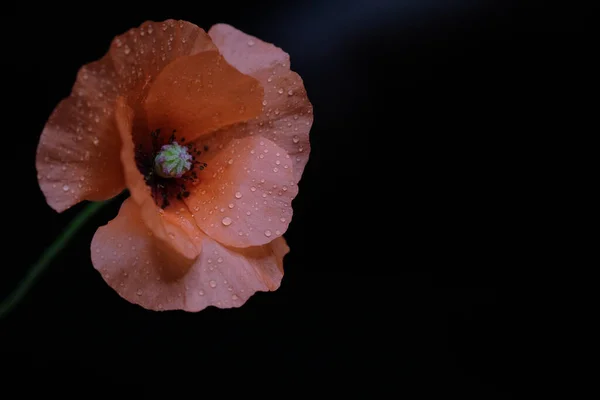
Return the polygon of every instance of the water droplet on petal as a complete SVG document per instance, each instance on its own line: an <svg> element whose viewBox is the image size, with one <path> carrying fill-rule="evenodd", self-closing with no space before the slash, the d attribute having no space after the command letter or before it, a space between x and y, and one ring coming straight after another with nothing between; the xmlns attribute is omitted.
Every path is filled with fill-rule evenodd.
<svg viewBox="0 0 600 400"><path fill-rule="evenodd" d="M141 289L138 289L136 292L137 295L140 296L144 293L143 292Z"/></svg>
<svg viewBox="0 0 600 400"><path fill-rule="evenodd" d="M217 286L217 282L214 280L210 280L209 284L211 288L215 288Z"/></svg>
<svg viewBox="0 0 600 400"><path fill-rule="evenodd" d="M69 190L71 188L67 185L64 185L62 188L65 192Z"/></svg>
<svg viewBox="0 0 600 400"><path fill-rule="evenodd" d="M296 143L298 143L300 139L299 138L296 134L293 138L293 142Z"/></svg>
<svg viewBox="0 0 600 400"><path fill-rule="evenodd" d="M264 233L266 237L270 237L272 234L273 233L269 230L266 230Z"/></svg>
<svg viewBox="0 0 600 400"><path fill-rule="evenodd" d="M235 193L235 197L238 199L240 199L242 197L242 193L238 191L238 192Z"/></svg>
<svg viewBox="0 0 600 400"><path fill-rule="evenodd" d="M222 224L225 226L228 226L232 223L232 219L228 217L224 217L222 220Z"/></svg>

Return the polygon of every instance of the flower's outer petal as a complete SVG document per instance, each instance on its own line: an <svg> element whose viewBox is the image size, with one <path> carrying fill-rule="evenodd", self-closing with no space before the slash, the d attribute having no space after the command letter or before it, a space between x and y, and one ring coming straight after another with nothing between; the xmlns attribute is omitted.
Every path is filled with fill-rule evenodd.
<svg viewBox="0 0 600 400"><path fill-rule="evenodd" d="M118 97L116 102L115 115L118 129L122 139L121 158L126 184L134 201L139 207L143 219L153 235L186 258L192 260L196 258L200 250L196 237L201 233L184 204L174 200L170 206L164 210L159 208L156 204L150 190L136 164L135 157L135 151L131 133L133 117L133 111L126 103L125 97Z"/></svg>
<svg viewBox="0 0 600 400"><path fill-rule="evenodd" d="M263 90L256 79L243 74L227 63L217 51L207 51L196 55L178 58L163 69L150 88L145 104L149 130L161 129L168 132L175 130L189 142L203 135L233 124L246 121L259 115L262 107Z"/></svg>
<svg viewBox="0 0 600 400"><path fill-rule="evenodd" d="M164 68L179 57L197 54L206 51L215 51L216 49L210 38L204 30L189 22L169 19L163 22L146 21L140 27L132 29L114 39L111 44L110 53L117 74L124 78L119 81L121 93L126 98L137 114L143 115L143 100L146 96L151 84Z"/></svg>
<svg viewBox="0 0 600 400"><path fill-rule="evenodd" d="M302 79L298 74L290 70L290 64L289 55L279 48L271 44L264 42L257 38L246 34L226 24L219 24L212 26L208 33L219 50L226 60L241 72L252 76L260 82L264 89L263 110L259 118L249 121L247 125L237 126L233 128L240 137L250 132L257 133L273 141L290 155L294 161L294 178L298 183L308 160L310 151L309 134L313 121L313 111L312 106L307 96Z"/></svg>
<svg viewBox="0 0 600 400"><path fill-rule="evenodd" d="M291 159L285 151L269 140L261 137L248 136L240 139L235 138L225 143L210 145L202 160L207 162L208 167L198 174L198 184L190 188L191 195L184 199L200 228L212 238L227 246L246 247L263 245L282 235L286 231L292 216L292 201L299 191L293 177ZM212 136L218 140L220 136Z"/></svg>
<svg viewBox="0 0 600 400"><path fill-rule="evenodd" d="M245 249L229 249L202 234L201 241L202 253L190 266L188 260L178 258L178 253L166 251L156 237L150 234L141 216L139 207L131 199L127 199L123 204L117 217L97 230L91 245L91 253L93 265L101 274L104 279L120 296L129 301L151 310L168 310L179 309L187 311L199 311L211 305L221 308L240 307L257 291L273 291L279 287L283 274L283 258L289 250L283 238L278 238L268 245ZM171 270L181 270L180 263L185 268L185 273L172 275Z"/></svg>
<svg viewBox="0 0 600 400"><path fill-rule="evenodd" d="M118 194L124 187L119 151L121 141L115 127L113 112L115 99L119 95L127 97L130 104L137 110L139 102L145 95L155 77L169 63L178 57L216 49L205 31L193 24L183 21L168 20L161 23L147 22L115 38L107 54L99 60L83 66L79 71L70 96L60 102L50 116L42 132L37 150L36 161L39 183L49 205L59 213L83 200L105 200Z"/></svg>
<svg viewBox="0 0 600 400"><path fill-rule="evenodd" d="M121 142L115 128L112 104L116 95L111 76L114 71L108 59L104 58L81 68L70 96L60 102L52 112L41 134L37 149L36 162L39 184L48 204L56 211L61 212L84 200L100 201L113 197L123 190L124 186L118 151Z"/></svg>

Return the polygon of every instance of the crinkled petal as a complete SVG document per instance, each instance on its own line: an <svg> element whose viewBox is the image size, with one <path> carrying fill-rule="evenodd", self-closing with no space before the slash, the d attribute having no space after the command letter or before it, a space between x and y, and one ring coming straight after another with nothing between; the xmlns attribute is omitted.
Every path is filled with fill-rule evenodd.
<svg viewBox="0 0 600 400"><path fill-rule="evenodd" d="M202 157L208 164L207 168L198 174L198 184L190 188L191 195L184 199L200 228L212 238L228 246L241 247L257 246L265 244L282 235L286 231L292 216L291 202L298 192L293 176L291 159L285 151L269 140L261 137L248 136L240 139L233 139L225 143L219 143L224 137L214 136L210 139L218 142L200 142L209 144L209 149Z"/></svg>
<svg viewBox="0 0 600 400"><path fill-rule="evenodd" d="M226 24L216 24L209 30L209 34L215 44L228 62L243 73L251 75L259 81L264 89L263 109L261 115L256 119L249 121L246 125L238 126L232 128L237 136L243 136L250 132L259 134L273 141L290 155L294 161L294 179L298 182L308 161L310 149L309 134L313 121L312 106L307 96L302 79L298 74L290 70L289 55L279 48L271 44L264 42L257 38L246 34Z"/></svg>
<svg viewBox="0 0 600 400"><path fill-rule="evenodd" d="M36 161L39 185L49 205L59 213L84 200L100 201L113 197L123 190L124 186L119 157L120 140L115 128L112 104L116 95L116 89L113 85L113 77L114 71L109 60L105 58L80 69L71 95L59 103L50 116L41 134L37 150Z"/></svg>
<svg viewBox="0 0 600 400"><path fill-rule="evenodd" d="M116 102L115 113L118 129L122 139L121 158L126 184L134 201L140 208L140 213L147 226L154 235L187 259L195 259L200 251L196 238L201 233L184 204L174 199L169 207L163 210L156 205L150 189L136 165L134 144L132 137L133 110L126 104L126 100L122 97L118 97Z"/></svg>
<svg viewBox="0 0 600 400"><path fill-rule="evenodd" d="M216 49L206 32L195 25L184 21L167 20L161 23L147 22L114 39L107 54L99 60L83 66L78 73L71 95L59 103L52 113L41 134L36 157L39 183L49 205L60 212L83 200L105 200L119 193L124 187L119 151L121 141L115 127L113 112L115 99L119 95L125 96L136 111L155 77L169 63L179 57Z"/></svg>
<svg viewBox="0 0 600 400"><path fill-rule="evenodd" d="M263 91L256 79L241 73L226 62L217 51L208 51L196 55L179 58L164 68L152 85L145 103L149 130L160 129L169 132L175 130L188 141L192 141L204 134L210 133L224 127L256 117L261 112Z"/></svg>
<svg viewBox="0 0 600 400"><path fill-rule="evenodd" d="M143 102L152 83L162 70L172 62L182 56L192 55L208 51L215 51L216 48L205 31L194 24L188 22L169 19L163 22L146 21L138 28L131 29L125 33L116 37L111 43L110 56L117 74L123 78L119 82L122 96L123 94L139 116L143 115Z"/></svg>
<svg viewBox="0 0 600 400"><path fill-rule="evenodd" d="M221 308L240 307L257 291L272 291L279 287L283 274L283 258L289 250L283 238L278 238L268 245L245 249L229 249L202 234L199 241L203 252L190 266L189 261L178 258L178 253L165 251L160 240L150 233L143 220L139 208L134 201L128 199L123 204L117 217L104 226L99 228L94 236L91 246L92 262L107 283L124 299L151 310L172 310L199 311L211 305ZM170 270L182 270L181 263L185 272L173 275Z"/></svg>

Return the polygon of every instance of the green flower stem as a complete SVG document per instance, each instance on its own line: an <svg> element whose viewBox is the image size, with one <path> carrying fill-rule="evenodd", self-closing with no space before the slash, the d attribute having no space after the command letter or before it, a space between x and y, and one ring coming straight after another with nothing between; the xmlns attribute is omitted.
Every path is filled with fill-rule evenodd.
<svg viewBox="0 0 600 400"><path fill-rule="evenodd" d="M66 228L58 237L44 252L34 265L30 269L22 280L12 293L0 305L0 320L13 310L29 291L51 262L68 243L83 225L89 219L100 209L106 204L110 202L110 200L103 202L93 202L88 204L70 223Z"/></svg>

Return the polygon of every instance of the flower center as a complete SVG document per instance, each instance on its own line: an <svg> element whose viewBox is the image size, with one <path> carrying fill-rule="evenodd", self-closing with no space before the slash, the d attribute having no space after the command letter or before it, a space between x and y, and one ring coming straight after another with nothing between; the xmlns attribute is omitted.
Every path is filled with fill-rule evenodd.
<svg viewBox="0 0 600 400"><path fill-rule="evenodd" d="M193 156L189 153L188 148L180 145L175 141L171 143L163 145L157 154L154 160L154 171L160 176L164 178L180 178L191 169Z"/></svg>
<svg viewBox="0 0 600 400"><path fill-rule="evenodd" d="M175 197L180 200L191 195L187 186L199 184L197 171L202 171L208 165L196 159L202 153L193 143L183 144L186 138L180 137L176 138L175 131L167 138L161 135L158 129L149 134L149 142L137 143L135 158L138 168L144 177L146 184L150 187L152 195L157 205L165 209ZM205 152L209 150L207 145L202 147Z"/></svg>

